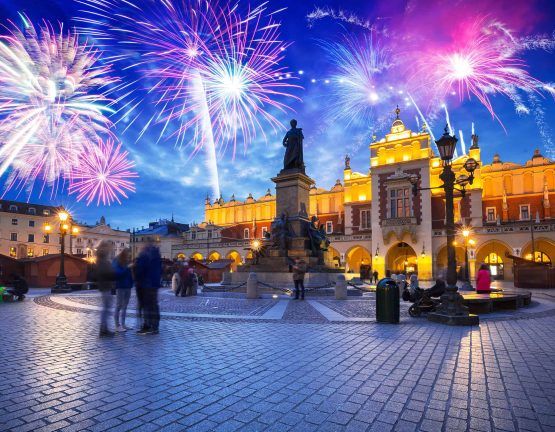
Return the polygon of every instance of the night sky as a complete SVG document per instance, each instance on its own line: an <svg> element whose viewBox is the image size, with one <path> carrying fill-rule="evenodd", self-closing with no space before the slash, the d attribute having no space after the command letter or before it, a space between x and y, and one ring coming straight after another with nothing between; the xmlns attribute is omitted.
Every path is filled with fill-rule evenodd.
<svg viewBox="0 0 555 432"><path fill-rule="evenodd" d="M347 37L356 43L373 38L374 42L388 45L390 58L417 56L421 52L439 50L451 38L459 37L477 17L501 23L516 37L554 42L555 3L551 1L441 1L437 0L405 1L315 1L271 0L268 9L286 9L275 16L281 23L281 39L290 44L281 63L291 74L290 82L302 87L291 91L302 100L287 98L280 100L292 108L286 113L268 109L284 126L276 135L269 129L265 141L259 133L244 153L241 145L233 161L229 150L218 159L220 189L226 202L233 193L237 199L245 199L250 192L256 199L274 186L270 179L281 169L283 152L281 141L291 118L296 118L305 135L305 162L308 174L316 180L318 187L330 188L342 175L344 154L350 154L352 169L366 173L369 167L369 145L373 132L381 139L393 120L397 103L407 127L417 130L416 109L406 98L406 85L400 81L394 68L384 71L382 81L394 82L395 89L373 106L372 117L354 119L329 112L338 91L333 79L336 66L330 58L329 44L342 43ZM174 216L178 222L202 222L205 196L210 192L203 153L191 157L191 148L176 148L171 137L160 138L160 126L154 125L137 141L138 133L154 108L145 94L144 117L124 133L122 124L114 131L137 164L139 178L136 183L137 191L120 205L88 207L62 192L52 201L48 192L30 196L32 202L64 204L78 220L93 223L103 214L111 225L123 229L147 225L149 221ZM515 110L515 101L502 94L488 94L497 119L473 96L461 98L457 95L447 95L444 100L454 129L462 131L469 147L472 122L480 139L483 160L490 163L494 153L500 152L502 160L522 163L532 156L534 148L539 148L545 156L555 157L551 141L555 125L555 104L552 96L542 91L535 96L522 95L526 110ZM37 24L43 19L74 27L80 7L71 0L0 0L0 18L4 24L9 19L18 21L18 12L24 12ZM555 45L547 43L542 48L523 50L517 54L532 77L546 84L555 82L555 57L551 50ZM423 94L417 101L436 136L441 134L445 125L445 113L439 102L427 99ZM306 17L318 8L335 15L341 10L355 22L328 16L311 22ZM10 191L5 198L27 200L25 192ZM113 71L124 79L136 78L115 65Z"/></svg>

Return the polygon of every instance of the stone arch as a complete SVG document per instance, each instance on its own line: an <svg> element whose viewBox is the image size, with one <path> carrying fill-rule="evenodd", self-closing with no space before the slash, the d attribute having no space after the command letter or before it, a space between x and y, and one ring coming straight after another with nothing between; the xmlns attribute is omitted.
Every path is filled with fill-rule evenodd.
<svg viewBox="0 0 555 432"><path fill-rule="evenodd" d="M435 261L435 272L436 276L443 276L445 278L447 274L448 259L447 250L447 244L443 244L438 250ZM464 267L465 262L464 249L462 246L457 245L455 248L455 252L457 268L457 275L459 270Z"/></svg>
<svg viewBox="0 0 555 432"><path fill-rule="evenodd" d="M513 252L511 247L504 242L497 240L490 240L479 246L476 251L476 273L481 264L485 263L489 265L492 277L498 280L513 280L513 276L512 261L506 257L506 254L512 254Z"/></svg>
<svg viewBox="0 0 555 432"><path fill-rule="evenodd" d="M359 274L361 265L371 265L371 253L364 247L359 245L355 245L348 250L345 254L346 268L347 271L351 271Z"/></svg>
<svg viewBox="0 0 555 432"><path fill-rule="evenodd" d="M324 253L324 260L326 264L327 265L333 268L338 268L342 266L341 257L340 253L334 248L330 246L328 246L328 250Z"/></svg>
<svg viewBox="0 0 555 432"><path fill-rule="evenodd" d="M204 259L203 255L199 252L194 252L196 253L191 254L191 259L193 259L197 261L203 261Z"/></svg>
<svg viewBox="0 0 555 432"><path fill-rule="evenodd" d="M221 259L221 254L217 251L212 251L208 256L208 261L213 262L213 261L217 261Z"/></svg>
<svg viewBox="0 0 555 432"><path fill-rule="evenodd" d="M539 237L534 240L535 261L540 261L540 258L544 262L548 262L555 263L555 243L553 240L543 237ZM532 246L530 240L522 249L521 257L528 259L532 259ZM543 257L542 253L545 255Z"/></svg>
<svg viewBox="0 0 555 432"><path fill-rule="evenodd" d="M533 179L533 173L529 171L523 174L523 192L526 193L532 193L534 188Z"/></svg>
<svg viewBox="0 0 555 432"><path fill-rule="evenodd" d="M385 260L386 267L386 271L390 271L392 273L397 273L404 272L409 273L418 271L417 259L417 255L413 247L409 244L405 242L397 242L388 249Z"/></svg>
<svg viewBox="0 0 555 432"><path fill-rule="evenodd" d="M238 266L242 264L242 261L240 253L235 250L231 250L226 256L227 259L233 260L232 264L231 262L231 267L233 271L236 271Z"/></svg>

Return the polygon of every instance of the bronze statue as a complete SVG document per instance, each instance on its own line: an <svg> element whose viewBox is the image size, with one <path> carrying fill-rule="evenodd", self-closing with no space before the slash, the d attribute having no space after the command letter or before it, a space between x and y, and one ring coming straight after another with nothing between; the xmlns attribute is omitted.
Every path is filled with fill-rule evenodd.
<svg viewBox="0 0 555 432"><path fill-rule="evenodd" d="M271 227L271 239L275 247L277 247L282 255L286 255L287 249L287 237L290 236L288 227L288 223L286 215L282 214L281 216L273 221Z"/></svg>
<svg viewBox="0 0 555 432"><path fill-rule="evenodd" d="M297 128L297 121L294 119L290 121L291 129L286 134L283 140L283 145L286 149L284 157L284 170L291 169L298 169L304 172L303 145L303 141L304 137L302 132L302 128Z"/></svg>
<svg viewBox="0 0 555 432"><path fill-rule="evenodd" d="M329 246L330 242L326 235L324 225L318 225L318 218L315 216L313 216L310 223L308 227L308 234L312 255L319 258L319 263L323 265L323 252L327 251Z"/></svg>

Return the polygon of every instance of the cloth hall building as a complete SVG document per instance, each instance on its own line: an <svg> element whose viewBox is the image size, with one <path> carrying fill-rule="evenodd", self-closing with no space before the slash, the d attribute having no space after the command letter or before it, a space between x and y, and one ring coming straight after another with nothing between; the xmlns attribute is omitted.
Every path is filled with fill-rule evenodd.
<svg viewBox="0 0 555 432"><path fill-rule="evenodd" d="M332 243L324 258L330 266L345 268L346 272L356 274L370 266L382 277L388 269L393 273L417 271L421 280L430 280L445 273L447 262L444 191L440 187L441 159L433 152L431 136L425 129L418 132L408 130L398 115L388 134L370 144L369 169L361 173L350 166L350 160L346 156L343 177L330 190L314 187L310 191L310 216L317 215ZM453 170L457 176L464 173L463 164L469 156L480 162L473 184L466 187L466 197L455 196L455 217L458 233L456 243L457 265L463 266L468 252L470 274L472 278L480 264L488 263L495 279L513 280L511 255L548 262L555 260L555 163L544 157L536 150L524 164L505 162L497 154L491 162L482 161L477 135L472 136L472 145L467 154L454 159L452 163ZM235 268L248 258L248 249L254 240L263 238L275 216L275 197L268 188L266 195L257 199L251 195L243 202L233 196L226 202L221 198L213 202L206 199L204 223L192 226L184 235L183 242L172 247L173 257L206 260L231 259ZM433 188L420 191L413 197L410 176L419 175L418 188ZM463 229L471 234L463 238Z"/></svg>

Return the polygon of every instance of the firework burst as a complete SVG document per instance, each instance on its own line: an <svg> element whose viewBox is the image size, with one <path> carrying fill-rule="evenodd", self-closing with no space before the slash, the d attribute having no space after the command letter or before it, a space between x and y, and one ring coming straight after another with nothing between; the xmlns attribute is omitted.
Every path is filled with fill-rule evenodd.
<svg viewBox="0 0 555 432"><path fill-rule="evenodd" d="M212 194L219 196L216 160L216 153L222 155L230 145L233 155L241 144L244 150L267 125L273 130L283 127L271 113L276 110L286 111L289 107L277 99L294 97L289 93L294 86L286 81L287 73L279 64L287 45L279 39L279 24L272 19L275 12L266 11L266 3L241 13L237 4L230 8L219 8L204 0L186 0L151 2L111 0L77 0L86 7L80 22L85 24L83 31L113 48L119 46L120 52L112 58L141 73L141 81L135 83L140 91L147 85L150 95L155 95L155 113L146 120L139 137L154 123L160 123L160 136L171 136L178 146L189 145L192 155L201 150L206 150L211 172L214 173ZM141 114L140 107L142 96L130 90L125 114L131 126Z"/></svg>
<svg viewBox="0 0 555 432"><path fill-rule="evenodd" d="M345 120L349 123L359 121L366 125L380 123L382 119L377 119L380 105L385 102L391 105L392 87L385 83L385 73L390 66L388 51L382 48L369 37L365 37L360 41L350 37L346 37L343 43L333 43L321 42L322 46L326 51L333 66L333 70L330 80L331 85L329 93L330 99L327 104L327 111L332 118Z"/></svg>
<svg viewBox="0 0 555 432"><path fill-rule="evenodd" d="M79 164L72 169L69 193L77 195L77 201L85 200L88 206L95 201L97 206L102 202L103 205L109 205L116 201L121 204L120 197L128 198L127 192L136 192L132 179L138 177L137 173L133 171L134 163L128 159L128 152L121 149L121 143L116 146L112 138L105 141L99 141L97 145L88 148L86 153L82 156Z"/></svg>
<svg viewBox="0 0 555 432"><path fill-rule="evenodd" d="M36 180L41 179L55 191L61 178L70 176L71 168L77 163L78 158L100 133L110 133L111 123L107 116L111 111L106 93L115 80L109 76L109 67L100 65L98 52L88 45L80 44L74 31L55 30L47 21L37 30L26 17L22 16L25 27L22 31L13 23L4 28L10 33L0 37L0 155L0 176L11 168L10 177L6 183L8 189L15 186L32 191Z"/></svg>
<svg viewBox="0 0 555 432"><path fill-rule="evenodd" d="M509 30L495 22L487 23L484 19L476 21L450 48L420 53L416 61L416 71L410 80L416 92L422 91L433 96L429 99L442 100L449 94L458 94L461 100L475 96L493 116L497 118L489 97L494 94L502 94L513 99L518 91L529 92L537 92L543 85L529 74L525 67L525 63L515 55L519 48L518 43Z"/></svg>

